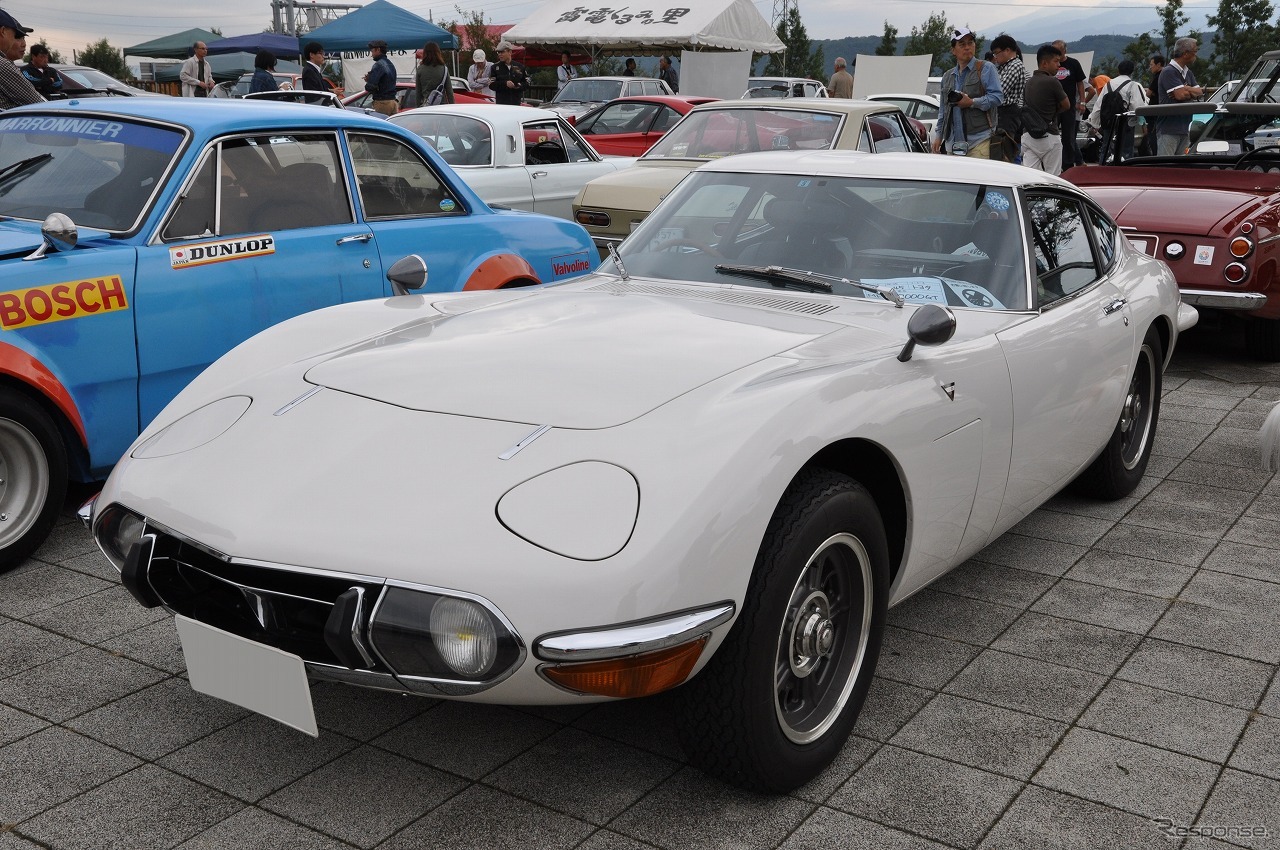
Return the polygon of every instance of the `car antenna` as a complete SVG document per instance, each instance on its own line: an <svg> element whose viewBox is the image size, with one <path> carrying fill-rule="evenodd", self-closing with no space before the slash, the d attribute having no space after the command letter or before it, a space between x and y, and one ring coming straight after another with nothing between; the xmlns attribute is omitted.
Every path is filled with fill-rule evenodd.
<svg viewBox="0 0 1280 850"><path fill-rule="evenodd" d="M614 244L610 241L607 245L607 249L611 258L618 270L622 280L629 281L629 276L622 262Z"/></svg>

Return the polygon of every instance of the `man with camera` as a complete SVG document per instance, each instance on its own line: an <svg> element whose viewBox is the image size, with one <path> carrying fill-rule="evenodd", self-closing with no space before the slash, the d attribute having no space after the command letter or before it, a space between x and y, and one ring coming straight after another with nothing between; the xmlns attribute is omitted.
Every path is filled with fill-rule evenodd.
<svg viewBox="0 0 1280 850"><path fill-rule="evenodd" d="M967 28L961 27L954 30L951 38L952 52L956 59L956 66L945 73L941 82L942 106L937 127L937 134L932 144L933 151L990 159L990 143L1002 97L1002 91L997 70L994 64L974 59L976 48L975 35Z"/></svg>

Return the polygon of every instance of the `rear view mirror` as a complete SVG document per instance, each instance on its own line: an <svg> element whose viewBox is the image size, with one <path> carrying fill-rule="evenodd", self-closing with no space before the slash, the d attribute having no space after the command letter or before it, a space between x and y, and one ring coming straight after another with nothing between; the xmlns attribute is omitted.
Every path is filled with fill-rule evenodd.
<svg viewBox="0 0 1280 850"><path fill-rule="evenodd" d="M428 277L428 270L425 261L420 255L413 254L402 258L394 263L387 272L386 277L391 284L395 295L404 295L422 288L426 284Z"/></svg>
<svg viewBox="0 0 1280 850"><path fill-rule="evenodd" d="M1230 149L1230 145L1227 141L1219 140L1206 140L1196 144L1195 149L1195 153L1208 154L1228 153Z"/></svg>

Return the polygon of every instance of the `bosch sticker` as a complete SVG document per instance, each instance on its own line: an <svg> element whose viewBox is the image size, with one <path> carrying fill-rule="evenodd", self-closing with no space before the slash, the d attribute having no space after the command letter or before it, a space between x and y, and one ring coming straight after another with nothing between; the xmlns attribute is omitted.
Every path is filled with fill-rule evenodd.
<svg viewBox="0 0 1280 850"><path fill-rule="evenodd" d="M552 258L552 269L555 277L561 277L580 274L590 271L591 265L586 252L582 251L573 254L560 256Z"/></svg>
<svg viewBox="0 0 1280 850"><path fill-rule="evenodd" d="M0 293L0 328L6 331L41 324L126 309L128 305L122 279L116 276L71 281L9 292Z"/></svg>
<svg viewBox="0 0 1280 850"><path fill-rule="evenodd" d="M195 267L221 262L275 254L274 236L265 234L248 237L243 237L196 244L185 245L169 248L171 268L176 269Z"/></svg>
<svg viewBox="0 0 1280 850"><path fill-rule="evenodd" d="M456 206L455 201L451 199L446 198L439 201L439 209L444 212L452 212Z"/></svg>

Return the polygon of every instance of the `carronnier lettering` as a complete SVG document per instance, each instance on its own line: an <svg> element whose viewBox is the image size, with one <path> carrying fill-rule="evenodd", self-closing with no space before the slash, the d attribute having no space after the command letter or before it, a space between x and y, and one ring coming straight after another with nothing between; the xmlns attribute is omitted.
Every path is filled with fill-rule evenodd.
<svg viewBox="0 0 1280 850"><path fill-rule="evenodd" d="M118 275L51 284L45 286L0 293L0 329L7 331L35 325L126 309L128 304L123 281Z"/></svg>

